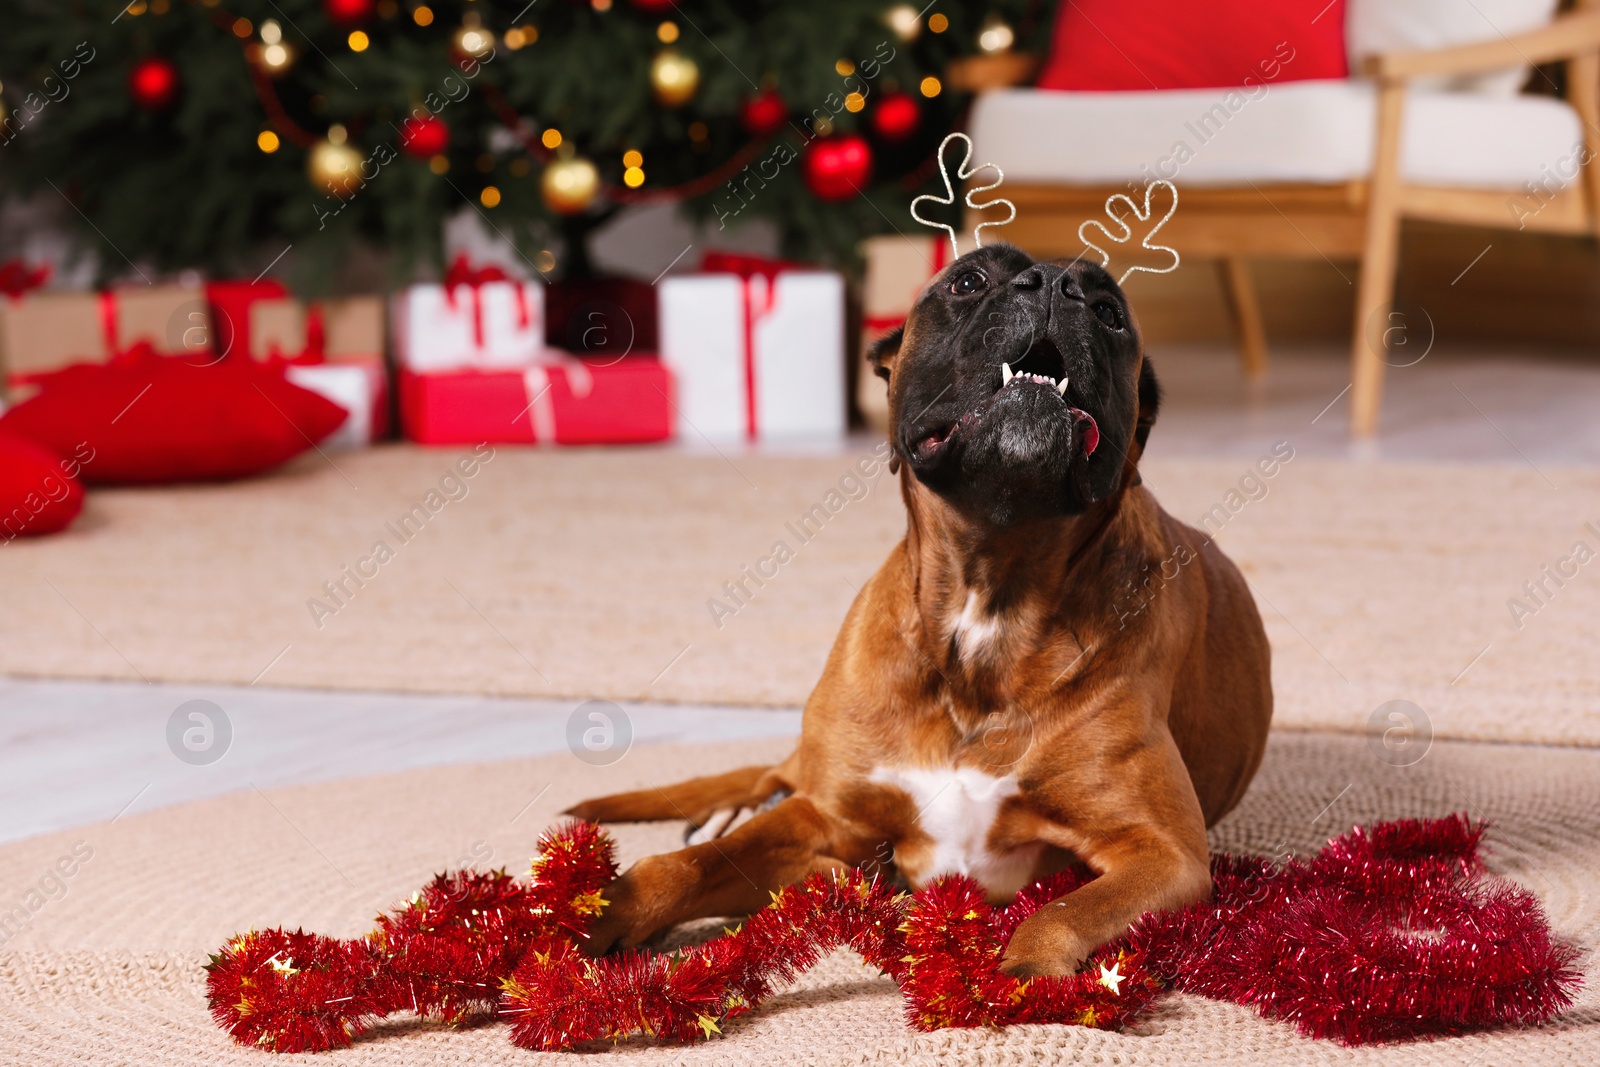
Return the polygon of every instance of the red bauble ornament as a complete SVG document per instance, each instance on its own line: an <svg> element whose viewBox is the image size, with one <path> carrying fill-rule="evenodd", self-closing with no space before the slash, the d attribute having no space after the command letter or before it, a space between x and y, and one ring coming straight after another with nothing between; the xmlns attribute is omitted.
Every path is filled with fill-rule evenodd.
<svg viewBox="0 0 1600 1067"><path fill-rule="evenodd" d="M920 106L910 94L902 92L888 92L881 98L871 115L871 124L874 132L887 141L895 142L903 140L913 134L921 123L922 115Z"/></svg>
<svg viewBox="0 0 1600 1067"><path fill-rule="evenodd" d="M407 118L402 124L400 146L406 153L418 159L428 159L447 150L450 138L449 127L436 115Z"/></svg>
<svg viewBox="0 0 1600 1067"><path fill-rule="evenodd" d="M768 89L746 99L741 109L741 124L747 132L755 136L765 136L781 128L787 120L789 112L788 106L774 89Z"/></svg>
<svg viewBox="0 0 1600 1067"><path fill-rule="evenodd" d="M674 8L674 0L630 0L632 7L643 13L653 15L666 14Z"/></svg>
<svg viewBox="0 0 1600 1067"><path fill-rule="evenodd" d="M181 88L181 79L177 66L169 59L162 56L148 56L136 62L130 72L128 82L129 92L137 106L149 111L165 110L177 101Z"/></svg>
<svg viewBox="0 0 1600 1067"><path fill-rule="evenodd" d="M336 23L349 24L365 21L373 15L376 5L375 0L324 0L325 11L330 19Z"/></svg>
<svg viewBox="0 0 1600 1067"><path fill-rule="evenodd" d="M867 141L858 135L851 134L814 141L807 149L804 156L804 175L807 186L817 198L826 201L842 201L858 195L871 177L872 153Z"/></svg>

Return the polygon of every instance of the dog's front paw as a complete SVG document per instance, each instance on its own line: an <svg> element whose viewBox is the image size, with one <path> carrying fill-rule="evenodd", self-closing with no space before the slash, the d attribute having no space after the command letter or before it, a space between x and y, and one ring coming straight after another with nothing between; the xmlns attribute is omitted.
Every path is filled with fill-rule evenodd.
<svg viewBox="0 0 1600 1067"><path fill-rule="evenodd" d="M1057 918L1060 908L1056 905L1046 905L1019 925L1006 948L1001 965L1003 971L1020 978L1073 974L1078 969L1094 947L1070 929L1064 918Z"/></svg>
<svg viewBox="0 0 1600 1067"><path fill-rule="evenodd" d="M579 947L587 954L598 957L617 950L635 947L679 921L685 894L689 887L685 865L670 855L646 856L600 892L607 903Z"/></svg>

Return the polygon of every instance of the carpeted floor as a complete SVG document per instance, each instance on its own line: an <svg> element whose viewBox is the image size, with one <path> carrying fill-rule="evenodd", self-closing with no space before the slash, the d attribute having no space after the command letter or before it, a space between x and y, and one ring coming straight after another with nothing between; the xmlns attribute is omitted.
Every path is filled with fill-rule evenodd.
<svg viewBox="0 0 1600 1067"><path fill-rule="evenodd" d="M95 1063L213 1067L293 1061L332 1064L521 1064L559 1060L516 1050L498 1024L459 1033L401 1018L343 1052L283 1060L234 1046L206 1017L202 966L207 952L244 927L284 924L349 937L366 931L372 916L447 866L523 866L536 834L563 807L588 794L673 779L782 755L782 743L749 741L709 747L641 747L613 767L595 770L571 755L440 768L220 798L129 816L104 825L42 836L0 848L0 904L8 906L39 890L47 897L24 930L0 948L0 1063L44 1067ZM1244 805L1213 832L1214 848L1264 853L1309 852L1357 822L1464 810L1494 820L1489 865L1539 893L1558 932L1583 947L1591 985L1564 1019L1540 1030L1472 1035L1435 1042L1356 1051L1303 1038L1240 1007L1177 995L1130 1033L1110 1034L1068 1027L1023 1027L997 1032L914 1033L903 1027L895 988L844 951L831 956L795 988L706 1045L681 1050L637 1040L560 1059L701 1064L1016 1064L1066 1061L1103 1064L1576 1064L1600 1061L1600 993L1592 985L1599 924L1600 751L1442 742L1417 764L1399 769L1376 760L1363 738L1280 733ZM680 825L618 827L625 862L676 844ZM47 874L72 855L72 873L57 885Z"/></svg>
<svg viewBox="0 0 1600 1067"><path fill-rule="evenodd" d="M450 481L460 452L394 446L326 459L313 454L271 478L220 487L95 491L79 525L63 537L0 546L0 594L8 608L0 674L656 700L796 706L805 700L852 596L901 534L904 516L894 480L857 481L853 456L789 457L634 450L553 453L503 449L469 479ZM1421 705L1437 737L1600 745L1600 680L1591 669L1593 621L1600 609L1600 563L1556 585L1541 576L1582 540L1600 550L1600 472L1543 466L1358 464L1297 458L1260 480L1245 460L1150 462L1145 476L1171 512L1192 523L1209 513L1220 541L1250 578L1272 639L1280 728L1362 731L1377 706L1398 697ZM783 541L794 557L758 585L746 576ZM1541 579L1547 592L1530 601L1523 587ZM1514 618L1512 597L1531 609Z"/></svg>

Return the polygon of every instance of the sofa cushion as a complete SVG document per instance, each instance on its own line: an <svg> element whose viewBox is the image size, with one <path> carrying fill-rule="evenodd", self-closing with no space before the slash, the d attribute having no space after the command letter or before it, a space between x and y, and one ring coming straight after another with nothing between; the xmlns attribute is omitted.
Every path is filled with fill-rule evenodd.
<svg viewBox="0 0 1600 1067"><path fill-rule="evenodd" d="M983 95L970 119L976 159L997 163L1011 183L1118 183L1170 177L1181 186L1268 182L1335 182L1368 176L1372 164L1376 106L1374 86L1361 81L1294 82L1249 90L1189 90L1103 93L1008 90ZM1521 189L1526 181L1561 186L1576 177L1582 127L1575 111L1556 98L1527 96L1497 97L1463 93L1413 92L1408 95L1403 122L1402 173L1407 181L1429 185Z"/></svg>
<svg viewBox="0 0 1600 1067"><path fill-rule="evenodd" d="M1344 77L1346 72L1343 0L1206 0L1066 0L1059 7L1050 53L1037 84L1039 88L1090 91L1172 89L1251 85L1265 81Z"/></svg>
<svg viewBox="0 0 1600 1067"><path fill-rule="evenodd" d="M1366 56L1389 51L1430 50L1507 36L1546 25L1554 16L1560 0L1347 0L1346 33L1351 70L1358 72ZM1419 88L1442 90L1469 90L1507 96L1516 94L1529 75L1530 67L1521 65L1504 71L1481 74L1419 78L1412 83Z"/></svg>

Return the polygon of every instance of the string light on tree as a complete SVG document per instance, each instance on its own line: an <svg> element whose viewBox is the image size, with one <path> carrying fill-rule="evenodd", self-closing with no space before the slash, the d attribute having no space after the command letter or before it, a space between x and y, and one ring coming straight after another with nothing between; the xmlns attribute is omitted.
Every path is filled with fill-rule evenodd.
<svg viewBox="0 0 1600 1067"><path fill-rule="evenodd" d="M979 48L984 52L993 54L1011 50L1015 37L1013 29L996 14L990 14L984 21L977 40Z"/></svg>
<svg viewBox="0 0 1600 1067"><path fill-rule="evenodd" d="M580 156L554 159L545 167L540 183L542 200L550 210L563 215L575 215L585 210L594 202L599 190L599 172L592 162Z"/></svg>
<svg viewBox="0 0 1600 1067"><path fill-rule="evenodd" d="M261 43L256 55L262 68L270 75L277 76L288 70L294 62L295 57L293 48L284 41L281 26L276 20L268 19L261 23L259 31Z"/></svg>
<svg viewBox="0 0 1600 1067"><path fill-rule="evenodd" d="M308 173L314 185L328 194L341 198L353 196L363 183L360 171L362 160L361 153L348 143L348 135L344 126L335 124L329 128L327 136L313 147L308 158Z"/></svg>
<svg viewBox="0 0 1600 1067"><path fill-rule="evenodd" d="M913 41L920 33L923 24L917 9L909 4L896 4L885 13L884 20L890 29L903 41Z"/></svg>
<svg viewBox="0 0 1600 1067"><path fill-rule="evenodd" d="M478 58L490 51L496 42L492 32L483 27L479 16L474 12L469 12L464 18L462 27L455 32L454 41L457 50L467 56Z"/></svg>
<svg viewBox="0 0 1600 1067"><path fill-rule="evenodd" d="M659 52L652 61L649 75L653 93L659 103L667 107L678 107L692 99L698 88L700 76L698 66L693 59L672 48L666 48Z"/></svg>
<svg viewBox="0 0 1600 1067"><path fill-rule="evenodd" d="M624 184L629 188L637 188L643 185L645 178L645 174L642 168L643 158L642 153L635 149L630 149L623 154L622 160L625 168L623 176Z"/></svg>

